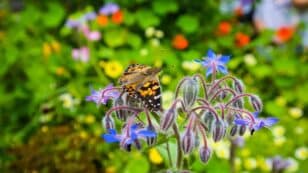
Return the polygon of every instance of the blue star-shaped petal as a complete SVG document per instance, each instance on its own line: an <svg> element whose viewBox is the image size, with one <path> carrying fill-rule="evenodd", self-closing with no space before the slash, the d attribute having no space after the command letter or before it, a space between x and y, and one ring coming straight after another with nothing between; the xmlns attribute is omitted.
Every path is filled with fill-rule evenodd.
<svg viewBox="0 0 308 173"><path fill-rule="evenodd" d="M203 67L207 68L206 74L207 78L209 75L214 73L214 71L220 72L224 74L227 74L228 72L226 67L226 63L230 60L230 56L224 55L216 55L210 48L207 53L207 56L202 58L202 60L197 59L196 62L200 63Z"/></svg>

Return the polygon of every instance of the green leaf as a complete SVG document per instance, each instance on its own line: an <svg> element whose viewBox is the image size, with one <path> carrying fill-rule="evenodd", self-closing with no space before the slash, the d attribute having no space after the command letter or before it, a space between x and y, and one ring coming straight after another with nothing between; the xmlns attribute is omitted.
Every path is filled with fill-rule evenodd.
<svg viewBox="0 0 308 173"><path fill-rule="evenodd" d="M152 7L155 13L156 12L158 14L164 15L170 12L176 12L178 9L178 5L175 1L171 0L166 1L164 0L155 0L157 1L153 1Z"/></svg>
<svg viewBox="0 0 308 173"><path fill-rule="evenodd" d="M43 23L44 23L46 27L48 27L52 28L53 27L57 27L62 21L65 15L65 12L63 8L60 4L52 2L54 3L48 3L48 9L46 14L45 12L43 19Z"/></svg>
<svg viewBox="0 0 308 173"><path fill-rule="evenodd" d="M183 15L176 21L176 25L180 28L181 28L183 32L188 33L192 33L196 31L198 29L199 25L199 21L195 16L189 15Z"/></svg>
<svg viewBox="0 0 308 173"><path fill-rule="evenodd" d="M139 154L136 158L135 156L134 159L130 159L128 163L125 168L125 173L145 173L149 172L149 168L150 168L148 161L144 157L140 155L139 157Z"/></svg>
<svg viewBox="0 0 308 173"><path fill-rule="evenodd" d="M127 41L129 45L136 49L140 47L142 42L141 37L140 39L139 35L131 33L129 35L128 33Z"/></svg>
<svg viewBox="0 0 308 173"><path fill-rule="evenodd" d="M127 32L123 29L113 29L115 30L110 30L105 32L103 38L107 45L111 47L118 47L124 45L127 39Z"/></svg>
<svg viewBox="0 0 308 173"><path fill-rule="evenodd" d="M139 10L136 14L137 21L140 27L144 28L142 29L146 29L146 28L151 26L155 26L159 25L160 21L158 17L154 15L152 11L151 10L143 9L141 10Z"/></svg>

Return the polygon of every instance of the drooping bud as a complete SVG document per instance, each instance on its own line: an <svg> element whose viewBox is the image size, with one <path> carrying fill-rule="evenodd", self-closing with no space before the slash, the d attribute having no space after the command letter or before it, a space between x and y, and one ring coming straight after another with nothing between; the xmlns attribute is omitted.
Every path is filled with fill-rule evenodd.
<svg viewBox="0 0 308 173"><path fill-rule="evenodd" d="M214 125L213 134L213 138L214 142L218 142L219 141L225 136L226 130L226 126L224 122L222 121L224 120L216 120Z"/></svg>
<svg viewBox="0 0 308 173"><path fill-rule="evenodd" d="M197 97L199 93L199 84L196 78L195 78L190 77L185 80L182 86L183 90L183 98L185 107L191 107L194 103L195 102Z"/></svg>
<svg viewBox="0 0 308 173"><path fill-rule="evenodd" d="M238 130L238 126L237 125L233 125L231 128L230 132L230 136L235 136Z"/></svg>
<svg viewBox="0 0 308 173"><path fill-rule="evenodd" d="M148 146L153 146L156 142L157 136L153 137L148 137L147 135L146 140ZM156 132L155 128L152 124L148 126L147 129L148 130L154 132Z"/></svg>
<svg viewBox="0 0 308 173"><path fill-rule="evenodd" d="M135 147L139 150L141 149L141 142L137 139L135 139L134 142Z"/></svg>
<svg viewBox="0 0 308 173"><path fill-rule="evenodd" d="M240 126L239 133L240 136L243 136L246 131L246 127L247 126L244 125Z"/></svg>
<svg viewBox="0 0 308 173"><path fill-rule="evenodd" d="M119 120L126 121L127 117L129 116L128 113L130 113L126 110L120 109L115 111L116 113L116 115ZM119 97L119 98L115 100L114 106L117 107L126 105L125 104L125 103L122 97Z"/></svg>
<svg viewBox="0 0 308 173"><path fill-rule="evenodd" d="M199 151L199 155L201 160L203 163L207 163L211 156L211 151L209 147L202 146Z"/></svg>
<svg viewBox="0 0 308 173"><path fill-rule="evenodd" d="M202 117L202 119L207 128L210 134L212 132L214 124L215 118L214 114L212 112L208 111L206 111Z"/></svg>
<svg viewBox="0 0 308 173"><path fill-rule="evenodd" d="M183 154L187 154L191 153L195 145L195 140L194 131L193 133L192 129L186 129L186 130L182 136L181 141L181 145L182 151L185 153Z"/></svg>
<svg viewBox="0 0 308 173"><path fill-rule="evenodd" d="M131 140L130 138L123 138L120 142L120 144L121 148L122 148L126 151L130 152L131 150L132 145Z"/></svg>
<svg viewBox="0 0 308 173"><path fill-rule="evenodd" d="M242 109L244 105L244 103L243 99L238 99L236 100L232 103L233 107L239 108Z"/></svg>
<svg viewBox="0 0 308 173"><path fill-rule="evenodd" d="M115 127L115 126L113 118L109 115L105 116L102 118L102 126L107 130L116 128Z"/></svg>
<svg viewBox="0 0 308 173"><path fill-rule="evenodd" d="M233 87L236 92L242 94L243 93L245 88L244 89L244 85L243 82L239 79L235 79L233 82Z"/></svg>
<svg viewBox="0 0 308 173"><path fill-rule="evenodd" d="M227 92L225 91L221 91L219 95L220 100L224 100L222 99L226 98L227 94Z"/></svg>
<svg viewBox="0 0 308 173"><path fill-rule="evenodd" d="M172 105L170 109L169 109L164 113L160 123L160 127L162 131L166 131L175 123L176 115L176 108L173 106Z"/></svg>
<svg viewBox="0 0 308 173"><path fill-rule="evenodd" d="M253 95L249 97L250 104L251 104L255 111L260 112L262 111L263 105L261 100L258 96L254 95Z"/></svg>

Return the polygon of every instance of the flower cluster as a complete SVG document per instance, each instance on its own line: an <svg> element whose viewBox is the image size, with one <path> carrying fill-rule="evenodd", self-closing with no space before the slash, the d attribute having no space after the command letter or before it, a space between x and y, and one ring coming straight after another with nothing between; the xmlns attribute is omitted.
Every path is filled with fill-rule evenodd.
<svg viewBox="0 0 308 173"><path fill-rule="evenodd" d="M81 15L79 14L73 15L66 21L65 25L67 29L72 29L77 31L88 41L97 41L101 39L101 32L95 28L96 29L91 29L92 26L96 26L97 23L97 25L102 27L107 25L108 23L108 16L111 15L111 21L115 24L121 24L123 21L123 13L118 5L114 3L108 3L103 6L102 6L97 14L95 11L89 10L88 10ZM81 62L86 62L89 60L90 52L88 47L87 46L83 46L79 48L74 48L72 51L72 55L73 59L83 61Z"/></svg>
<svg viewBox="0 0 308 173"><path fill-rule="evenodd" d="M131 97L119 87L108 86L106 89L95 92L87 98L87 100L105 104L108 99L112 99L114 107L108 110L103 118L102 122L107 131L102 137L107 142L119 142L121 147L126 151L130 151L132 145L139 149L141 148L141 139L145 140L148 145L152 146L156 143L163 143L174 137L177 141L178 145L177 156L177 167L181 168L183 156L192 153L194 149L198 148L200 160L206 164L210 158L212 151L207 140L212 140L217 143L222 140L227 136L232 138L238 136L243 136L247 130L252 134L256 131L264 127L269 127L276 123L278 119L273 117L263 118L258 118L258 113L262 112L262 103L259 97L253 94L245 93L245 86L241 80L228 74L226 64L229 60L231 56L223 55L217 55L210 49L206 56L196 62L200 63L206 70L206 78L199 74L185 77L181 80L177 86L174 99L169 108L155 112L151 112L144 108L139 101ZM116 124L111 112L115 112L116 117L124 123L120 135L116 131ZM163 141L157 142L158 138L158 134L165 136ZM219 73L226 75L218 79ZM186 121L178 121L179 116ZM211 79L207 79L210 75Z"/></svg>

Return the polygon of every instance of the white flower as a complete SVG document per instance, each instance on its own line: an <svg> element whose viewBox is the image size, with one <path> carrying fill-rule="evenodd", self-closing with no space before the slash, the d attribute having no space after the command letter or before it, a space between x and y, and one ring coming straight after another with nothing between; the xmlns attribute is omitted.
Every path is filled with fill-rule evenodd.
<svg viewBox="0 0 308 173"><path fill-rule="evenodd" d="M245 62L247 66L255 66L257 64L257 60L256 59L252 54L246 54L244 57L244 62Z"/></svg>
<svg viewBox="0 0 308 173"><path fill-rule="evenodd" d="M297 159L304 160L308 158L308 149L305 147L299 147L301 148L297 148L295 152L295 156Z"/></svg>
<svg viewBox="0 0 308 173"><path fill-rule="evenodd" d="M152 37L154 35L155 29L154 27L148 27L145 32L146 37Z"/></svg>
<svg viewBox="0 0 308 173"><path fill-rule="evenodd" d="M282 137L285 133L285 128L282 126L275 126L275 128L274 126L272 130L274 137Z"/></svg>
<svg viewBox="0 0 308 173"><path fill-rule="evenodd" d="M292 117L296 119L301 117L303 114L303 113L302 109L301 109L297 107L294 107L289 109L289 113Z"/></svg>

